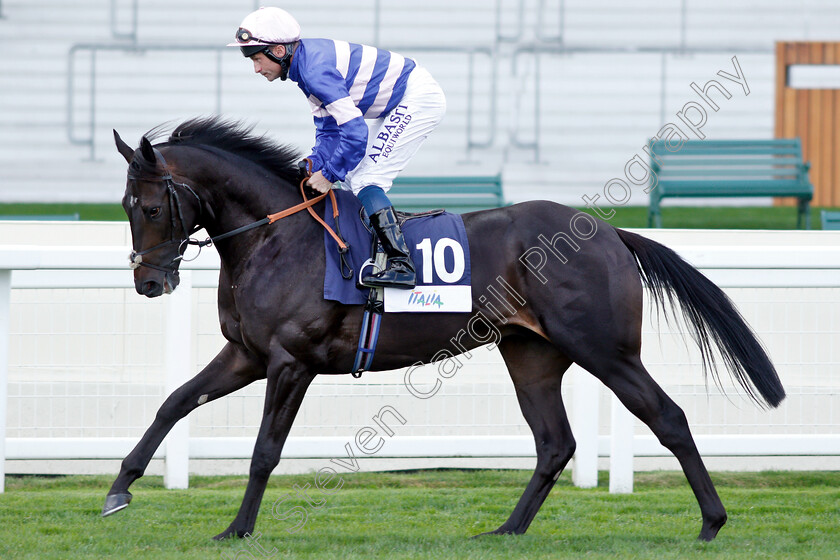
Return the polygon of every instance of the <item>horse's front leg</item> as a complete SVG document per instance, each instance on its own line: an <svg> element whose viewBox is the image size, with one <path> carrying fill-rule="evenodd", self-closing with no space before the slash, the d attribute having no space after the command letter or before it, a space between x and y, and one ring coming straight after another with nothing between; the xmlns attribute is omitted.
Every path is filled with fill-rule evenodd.
<svg viewBox="0 0 840 560"><path fill-rule="evenodd" d="M115 513L128 506L132 496L128 490L132 483L143 475L155 451L169 431L178 421L200 405L231 393L257 380L265 377L265 366L260 362L241 345L229 342L222 350L200 373L173 392L160 407L154 420L139 442L127 457L123 460L119 474L108 493L102 512L103 517Z"/></svg>
<svg viewBox="0 0 840 560"><path fill-rule="evenodd" d="M263 417L253 452L248 482L241 506L234 520L226 530L214 537L215 541L230 537L242 537L253 532L260 506L269 476L279 462L282 449L294 420L307 390L314 377L303 365L286 356L283 364L278 367L269 367L268 379Z"/></svg>

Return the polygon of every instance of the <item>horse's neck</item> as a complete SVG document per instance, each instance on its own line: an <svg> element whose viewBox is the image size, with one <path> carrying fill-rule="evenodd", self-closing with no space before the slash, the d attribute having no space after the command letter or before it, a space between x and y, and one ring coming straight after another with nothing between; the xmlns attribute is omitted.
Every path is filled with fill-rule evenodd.
<svg viewBox="0 0 840 560"><path fill-rule="evenodd" d="M215 175L216 181L201 188L199 196L207 207L203 212L202 224L212 237L217 237L257 222L269 215L286 209L302 202L300 194L287 184L273 184L280 179L267 179L264 174L243 174L235 171L231 173L220 173ZM298 235L304 232L290 232L286 224L272 224L261 226L236 234L218 242L216 246L224 264L233 274L269 237L280 235Z"/></svg>

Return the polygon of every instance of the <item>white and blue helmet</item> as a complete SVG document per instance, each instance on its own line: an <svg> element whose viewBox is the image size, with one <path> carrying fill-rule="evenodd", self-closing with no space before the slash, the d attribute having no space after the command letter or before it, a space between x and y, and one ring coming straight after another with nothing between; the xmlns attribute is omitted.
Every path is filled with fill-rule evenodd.
<svg viewBox="0 0 840 560"><path fill-rule="evenodd" d="M294 43L300 39L300 26L293 16L284 10L276 7L263 7L247 15L243 20L236 33L236 42L231 43L227 46L238 46L245 57L250 57L257 53L262 52L279 63L281 59L277 59L269 52L274 45Z"/></svg>

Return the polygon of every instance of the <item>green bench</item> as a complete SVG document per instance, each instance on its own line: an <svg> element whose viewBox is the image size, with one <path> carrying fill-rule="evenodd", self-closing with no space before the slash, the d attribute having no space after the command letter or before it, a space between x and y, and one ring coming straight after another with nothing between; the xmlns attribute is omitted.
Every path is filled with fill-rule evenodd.
<svg viewBox="0 0 840 560"><path fill-rule="evenodd" d="M664 140L650 141L651 168L658 183L650 192L648 227L662 227L661 202L664 198L728 197L794 197L798 199L797 227L810 229L810 214L809 203L813 197L813 188L808 177L809 163L803 162L800 139L796 138L768 140L690 140L674 151L668 151Z"/></svg>
<svg viewBox="0 0 840 560"><path fill-rule="evenodd" d="M821 210L821 224L823 230L840 230L840 211L831 211Z"/></svg>
<svg viewBox="0 0 840 560"><path fill-rule="evenodd" d="M408 212L418 212L445 207L449 212L462 213L499 207L505 205L503 194L501 174L493 176L441 176L419 177L398 177L387 194L397 210Z"/></svg>

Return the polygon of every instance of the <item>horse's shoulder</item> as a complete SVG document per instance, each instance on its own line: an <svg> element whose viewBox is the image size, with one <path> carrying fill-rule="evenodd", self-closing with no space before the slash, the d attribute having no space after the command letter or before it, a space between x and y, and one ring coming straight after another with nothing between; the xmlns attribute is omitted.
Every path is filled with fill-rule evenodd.
<svg viewBox="0 0 840 560"><path fill-rule="evenodd" d="M227 269L223 264L220 269L219 282L217 289L217 301L220 325L222 334L228 341L242 344L241 325L241 317L236 307L234 293L236 286L233 285Z"/></svg>

